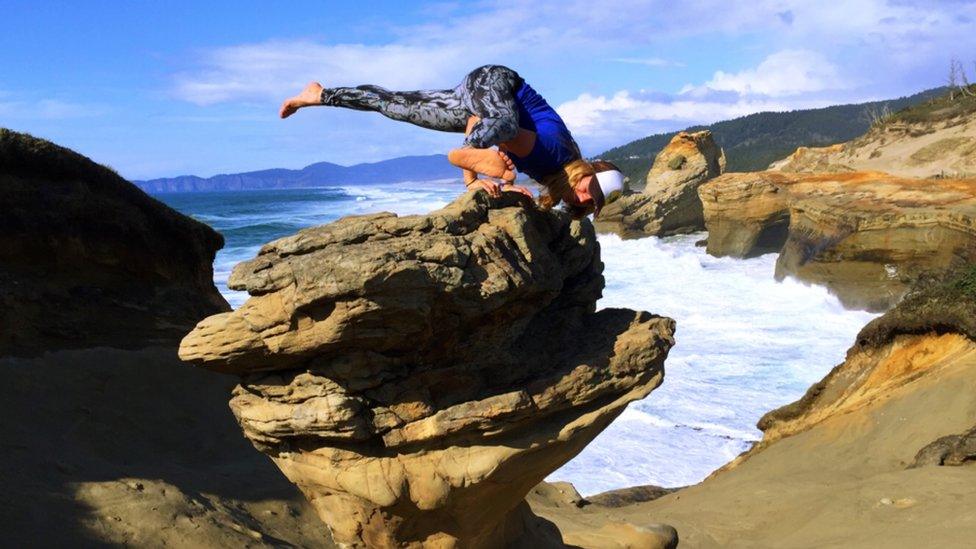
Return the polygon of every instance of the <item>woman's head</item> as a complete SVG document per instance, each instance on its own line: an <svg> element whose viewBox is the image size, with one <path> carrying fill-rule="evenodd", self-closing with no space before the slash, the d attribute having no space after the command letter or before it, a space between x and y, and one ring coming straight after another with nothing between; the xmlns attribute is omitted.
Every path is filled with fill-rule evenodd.
<svg viewBox="0 0 976 549"><path fill-rule="evenodd" d="M564 201L573 218L580 218L597 211L620 196L620 190L604 193L603 186L611 191L617 187L614 183L606 184L607 181L622 181L622 175L619 175L619 169L611 162L600 160L589 162L582 160L576 160L565 165L562 170L544 178L541 183L547 191L540 198L540 205L547 210ZM596 174L611 175L603 172L613 172L619 177L599 177L605 180L602 185Z"/></svg>

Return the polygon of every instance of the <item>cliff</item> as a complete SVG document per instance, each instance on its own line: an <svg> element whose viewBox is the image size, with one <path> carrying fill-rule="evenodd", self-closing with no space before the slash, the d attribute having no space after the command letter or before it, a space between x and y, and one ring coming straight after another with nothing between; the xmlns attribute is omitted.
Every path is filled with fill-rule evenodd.
<svg viewBox="0 0 976 549"><path fill-rule="evenodd" d="M668 494L655 493L651 501L619 505L619 498L596 497L591 504L562 505L552 496L541 492L533 498L533 509L565 532L599 531L608 520L636 523L641 520L664 522L676 528L683 544L693 547L969 547L976 524L972 513L976 500L972 487L976 481L976 414L971 397L976 388L976 347L972 319L976 317L976 270L970 268L961 275L915 293L864 328L844 360L800 400L768 414L758 423L764 437L754 448L697 485Z"/></svg>
<svg viewBox="0 0 976 549"><path fill-rule="evenodd" d="M200 318L229 308L212 282L212 261L224 241L218 233L153 199L109 169L67 149L31 136L0 129L0 201L3 205L0 230L0 354L41 352L55 349L103 345L137 347L156 342L176 340Z"/></svg>
<svg viewBox="0 0 976 549"><path fill-rule="evenodd" d="M197 546L206 547L333 547L324 526L299 492L241 438L234 418L223 404L234 384L224 376L185 368L176 356L177 341L202 317L229 309L212 283L212 261L223 240L218 233L152 199L113 171L69 150L30 136L0 129L0 373L0 413L5 427L0 457L0 526L5 547Z"/></svg>
<svg viewBox="0 0 976 549"><path fill-rule="evenodd" d="M575 455L632 401L642 398L662 382L664 360L673 342L674 321L646 313L617 309L594 310L604 284L598 244L589 221L573 221L563 212L540 212L514 192L495 202L483 193L468 193L445 208L424 216L372 215L346 218L269 243L254 259L236 266L229 284L252 295L240 309L203 319L181 344L180 357L194 365L242 376L230 404L246 436L305 493L338 543L353 546L438 546L493 547L508 544L560 544L560 535L530 513L523 498L543 478Z"/></svg>
<svg viewBox="0 0 976 549"><path fill-rule="evenodd" d="M778 251L776 277L792 276L805 281L825 284L849 307L883 310L896 303L916 280L947 271L976 260L976 180L909 179L878 172L856 172L825 174L761 172L725 174L699 187L708 234L707 249L711 255L743 257Z"/></svg>
<svg viewBox="0 0 976 549"><path fill-rule="evenodd" d="M647 175L643 192L625 195L605 207L594 222L598 231L616 233L626 238L649 236L663 236L704 230L704 221L698 189L704 182L721 174L726 166L724 152L716 145L711 133L707 130L694 133L679 132L657 156L651 169Z"/></svg>

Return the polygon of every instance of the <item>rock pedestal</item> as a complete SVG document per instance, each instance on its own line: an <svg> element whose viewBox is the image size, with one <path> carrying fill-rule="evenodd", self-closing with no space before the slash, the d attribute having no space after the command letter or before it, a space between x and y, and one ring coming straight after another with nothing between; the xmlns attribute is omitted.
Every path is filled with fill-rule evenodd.
<svg viewBox="0 0 976 549"><path fill-rule="evenodd" d="M243 377L230 403L247 437L307 495L339 543L355 546L492 547L550 541L555 534L529 512L523 497L543 478L575 455L632 401L644 397L662 381L664 360L673 342L674 321L647 313L616 309L594 310L604 284L598 246L589 221L574 221L561 212L541 212L512 192L495 201L480 193L468 193L445 208L422 217L379 214L347 218L270 243L252 260L236 266L229 284L253 296L238 310L206 318L183 341L179 355L193 364Z"/></svg>
<svg viewBox="0 0 976 549"><path fill-rule="evenodd" d="M647 176L643 192L623 196L605 207L596 221L597 228L601 231L614 232L626 238L634 238L648 236L663 236L704 230L701 201L698 196L698 187L706 181L721 174L725 168L725 154L716 144L710 131L705 130L693 133L679 132L657 156Z"/></svg>

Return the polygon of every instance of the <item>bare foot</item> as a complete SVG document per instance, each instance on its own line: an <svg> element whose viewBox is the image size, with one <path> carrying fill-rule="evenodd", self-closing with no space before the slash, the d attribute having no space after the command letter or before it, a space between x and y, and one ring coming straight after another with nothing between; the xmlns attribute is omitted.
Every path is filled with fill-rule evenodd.
<svg viewBox="0 0 976 549"><path fill-rule="evenodd" d="M514 182L516 177L516 167L514 163L511 159L506 153L501 150L497 150L498 154L505 163L507 169L511 174L511 179L508 178L503 175L502 178L504 181L510 184Z"/></svg>
<svg viewBox="0 0 976 549"><path fill-rule="evenodd" d="M511 182L515 180L514 164L511 169L499 152L493 149L460 148L450 151L448 157L449 161L456 166L490 177L502 179L507 182Z"/></svg>
<svg viewBox="0 0 976 549"><path fill-rule="evenodd" d="M323 87L317 82L310 82L299 94L284 101L281 106L279 114L282 119L286 118L297 112L298 109L303 107L321 104L321 94Z"/></svg>

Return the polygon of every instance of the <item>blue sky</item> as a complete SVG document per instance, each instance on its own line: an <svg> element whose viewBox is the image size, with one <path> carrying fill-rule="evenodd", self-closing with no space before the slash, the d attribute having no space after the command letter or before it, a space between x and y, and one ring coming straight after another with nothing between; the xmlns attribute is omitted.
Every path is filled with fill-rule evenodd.
<svg viewBox="0 0 976 549"><path fill-rule="evenodd" d="M314 79L328 85L378 84L393 89L443 88L455 86L469 69L490 62L514 67L560 111L587 155L641 136L766 110L785 110L906 95L943 84L950 58L958 57L976 81L976 1L915 2L896 0L857 0L829 3L787 0L661 2L643 0L499 2L207 2L58 2L2 0L0 23L0 126L39 135L77 150L133 179L189 174L208 175L274 167L299 167L322 160L348 164L405 155L444 152L460 138L389 121L376 114L328 108L308 109L283 122L275 116L280 101Z"/></svg>

